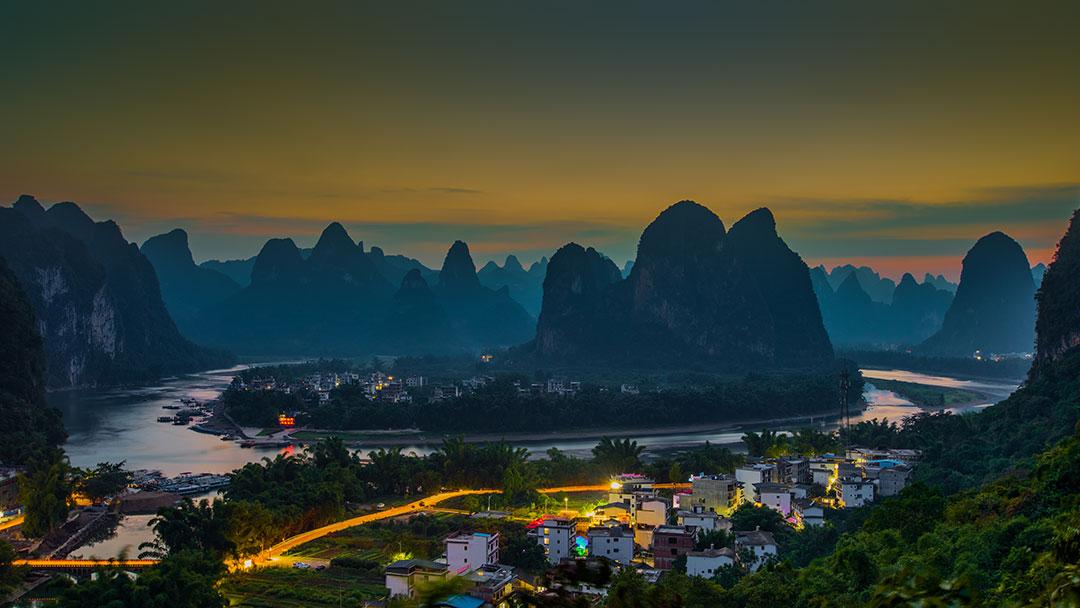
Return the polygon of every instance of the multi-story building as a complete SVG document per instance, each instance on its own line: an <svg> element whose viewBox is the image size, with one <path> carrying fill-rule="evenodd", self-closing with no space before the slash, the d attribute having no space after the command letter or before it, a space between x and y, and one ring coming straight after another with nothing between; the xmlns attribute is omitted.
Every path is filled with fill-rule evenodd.
<svg viewBox="0 0 1080 608"><path fill-rule="evenodd" d="M704 534L716 530L730 530L731 526L730 520L712 511L697 508L694 510L679 510L676 514L677 524L691 526L697 528L699 534Z"/></svg>
<svg viewBox="0 0 1080 608"><path fill-rule="evenodd" d="M488 564L471 571L464 575L464 579L473 583L474 587L469 591L469 595L482 601L483 606L500 606L509 594L513 592L518 579L512 567L498 564ZM447 604L452 606L465 605L462 601L456 604Z"/></svg>
<svg viewBox="0 0 1080 608"><path fill-rule="evenodd" d="M778 548L775 539L771 533L758 530L741 532L736 530L736 549L740 551L745 549L751 552L753 559L747 566L751 571L755 571L769 559L778 554Z"/></svg>
<svg viewBox="0 0 1080 608"><path fill-rule="evenodd" d="M561 518L550 518L545 520L531 532L536 538L538 543L543 547L549 562L555 564L564 559L572 557L572 552L576 530L576 524L573 520Z"/></svg>
<svg viewBox="0 0 1080 608"><path fill-rule="evenodd" d="M822 505L808 498L802 498L796 500L793 504L793 512L798 520L805 526L814 526L823 525L825 521L824 513L825 509Z"/></svg>
<svg viewBox="0 0 1080 608"><path fill-rule="evenodd" d="M754 486L762 483L774 483L778 481L777 476L777 468L775 464L765 463L757 463L736 468L735 473L735 479L740 485L744 502L752 502L755 500L754 493Z"/></svg>
<svg viewBox="0 0 1080 608"><path fill-rule="evenodd" d="M683 509L695 509L699 508L721 514L728 514L737 506L738 494L738 485L736 479L733 475L711 475L691 478L692 493L683 498L684 502L688 498L689 504L679 504Z"/></svg>
<svg viewBox="0 0 1080 608"><path fill-rule="evenodd" d="M433 581L446 579L449 575L447 564L425 560L411 559L409 560L398 560L388 565L385 569L385 586L389 589L391 597L406 597L410 598L414 596L417 585Z"/></svg>
<svg viewBox="0 0 1080 608"><path fill-rule="evenodd" d="M615 562L625 565L630 565L634 555L634 531L627 526L607 526L603 527L593 527L588 530L589 554L594 557L603 557Z"/></svg>
<svg viewBox="0 0 1080 608"><path fill-rule="evenodd" d="M872 481L866 480L859 477L845 477L838 480L837 484L837 498L843 508L854 508L864 506L873 502L875 495L875 487Z"/></svg>
<svg viewBox="0 0 1080 608"><path fill-rule="evenodd" d="M694 549L696 534L696 529L690 526L674 526L667 525L658 527L653 530L651 547L654 561L654 567L663 570L671 569L678 557L685 555Z"/></svg>
<svg viewBox="0 0 1080 608"><path fill-rule="evenodd" d="M718 549L712 548L700 551L691 551L687 553L687 575L708 578L713 578L721 568L735 564L736 554L732 549L726 547Z"/></svg>
<svg viewBox="0 0 1080 608"><path fill-rule="evenodd" d="M762 505L773 509L786 516L791 515L792 503L792 492L790 486L786 484L774 483L761 483L755 485L756 502Z"/></svg>
<svg viewBox="0 0 1080 608"><path fill-rule="evenodd" d="M910 466L900 464L900 465L885 467L880 469L877 474L878 482L878 494L883 497L895 496L908 485L912 470Z"/></svg>
<svg viewBox="0 0 1080 608"><path fill-rule="evenodd" d="M632 515L633 520L636 524L656 527L667 523L668 515L670 508L670 501L666 498L654 495L636 496L636 509L633 510Z"/></svg>
<svg viewBox="0 0 1080 608"><path fill-rule="evenodd" d="M497 564L499 560L499 533L491 533L473 532L475 533L457 533L450 536L445 540L445 545L447 561L451 573L459 574L490 564Z"/></svg>

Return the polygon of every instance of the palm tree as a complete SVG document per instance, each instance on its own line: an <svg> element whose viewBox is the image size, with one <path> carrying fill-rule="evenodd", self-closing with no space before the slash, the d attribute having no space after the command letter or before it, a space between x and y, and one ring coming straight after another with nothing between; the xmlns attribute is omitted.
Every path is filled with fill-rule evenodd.
<svg viewBox="0 0 1080 608"><path fill-rule="evenodd" d="M613 475L621 473L639 471L641 467L640 457L645 450L644 446L639 446L635 440L625 439L614 439L604 436L592 450L596 464L608 475Z"/></svg>

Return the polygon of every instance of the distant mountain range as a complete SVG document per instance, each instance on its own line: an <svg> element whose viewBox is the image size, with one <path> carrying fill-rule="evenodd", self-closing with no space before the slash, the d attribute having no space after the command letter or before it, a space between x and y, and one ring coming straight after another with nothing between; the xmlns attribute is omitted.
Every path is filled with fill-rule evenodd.
<svg viewBox="0 0 1080 608"><path fill-rule="evenodd" d="M27 195L10 208L0 208L0 250L33 303L44 340L50 386L67 386L125 382L227 362L225 354L197 346L188 340L248 355L347 356L472 352L529 343L515 351L549 363L592 361L674 367L689 361L702 367L747 366L783 367L830 359L832 347L912 348L926 355L968 356L973 352L1017 352L1031 349L1034 290L1048 270L1041 264L1029 269L1020 246L1004 235L987 235L967 256L960 286L927 273L921 282L908 273L896 284L867 266L807 267L777 234L773 216L766 208L753 212L729 229L707 208L685 200L660 214L643 232L636 259L619 266L595 249L570 244L526 269L514 255L477 270L465 242L451 245L440 271L429 268L417 260L355 242L338 222L328 225L313 248L301 249L289 238L270 239L255 258L195 263L185 231L178 229L147 239L140 249L124 240L115 222L94 222L73 203L54 204L48 211ZM1008 327L1009 336L993 336L990 327Z"/></svg>
<svg viewBox="0 0 1080 608"><path fill-rule="evenodd" d="M507 287L496 290L482 286L466 244L458 241L450 249L439 274L415 260L401 255L387 255L377 247L365 252L363 243L354 242L343 226L335 222L328 225L307 257L291 239L270 239L251 265L248 284L214 302L205 302L184 326L194 338L243 353L270 355L364 355L376 353L413 354L465 351L511 345L529 338L536 321L510 296ZM172 256L172 260L191 258L186 247ZM211 264L198 270L213 272ZM238 264L232 264L233 271L243 268Z"/></svg>
<svg viewBox="0 0 1080 608"><path fill-rule="evenodd" d="M541 362L598 365L626 365L642 368L691 367L718 369L808 367L832 360L833 351L824 328L805 263L778 237L772 212L761 208L735 223L729 232L714 212L692 201L681 201L662 212L642 233L635 262L625 280L616 264L592 248L572 243L560 248L551 259L545 281L543 304L534 341L521 349Z"/></svg>
<svg viewBox="0 0 1080 608"><path fill-rule="evenodd" d="M885 347L920 343L939 329L953 297L952 292L936 287L930 278L919 284L910 273L905 274L888 296L887 301L876 300L864 289L865 279L861 280L859 275L869 277L879 289L879 298L883 297L880 287L891 279L878 280L869 268L856 269L847 273L845 278L834 291L824 269L819 266L810 270L812 283L820 305L824 322L833 343L840 346Z"/></svg>
<svg viewBox="0 0 1080 608"><path fill-rule="evenodd" d="M543 284L548 265L548 260L546 256L535 262L526 270L515 255L508 255L502 267L491 260L478 271L478 278L483 286L496 290L506 288L512 298L519 302L534 317L539 315L543 294Z"/></svg>
<svg viewBox="0 0 1080 608"><path fill-rule="evenodd" d="M135 245L126 241L114 221L95 222L72 202L57 203L46 210L32 197L23 195L11 208L0 208L0 257L4 258L21 285L34 310L46 353L48 385L58 387L139 382L165 374L197 370L230 363L230 356L197 346L181 335L163 303L155 269Z"/></svg>

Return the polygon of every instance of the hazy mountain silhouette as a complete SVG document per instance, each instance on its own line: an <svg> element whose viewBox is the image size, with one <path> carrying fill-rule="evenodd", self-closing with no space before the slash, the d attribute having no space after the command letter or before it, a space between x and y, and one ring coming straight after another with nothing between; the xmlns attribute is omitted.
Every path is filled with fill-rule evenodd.
<svg viewBox="0 0 1080 608"><path fill-rule="evenodd" d="M114 221L95 222L73 203L57 203L45 211L33 197L22 196L12 208L0 208L0 253L18 278L37 316L48 362L47 378L50 385L59 387L141 381L167 374L201 369L230 362L228 355L203 349L182 337L165 307L154 268L136 245L126 242Z"/></svg>
<svg viewBox="0 0 1080 608"><path fill-rule="evenodd" d="M354 242L343 226L335 222L328 225L307 258L291 239L270 239L253 262L250 284L220 304L206 307L198 316L195 334L206 341L227 346L245 354L352 356L371 354L442 353L492 346L510 345L529 338L535 322L506 292L484 288L479 282L466 244L455 242L439 275L415 260L402 255L386 255L379 247L366 252L362 243Z"/></svg>
<svg viewBox="0 0 1080 608"><path fill-rule="evenodd" d="M228 260L208 260L203 262L198 266L218 272L228 277L232 280L240 287L245 287L251 283L251 273L256 259L256 255L246 259Z"/></svg>
<svg viewBox="0 0 1080 608"><path fill-rule="evenodd" d="M181 229L175 229L167 233L151 237L144 242L140 250L152 264L158 277L163 300L170 314L183 333L187 334L199 311L211 305L216 305L240 290L240 286L230 278L216 271L195 265L189 246L187 233Z"/></svg>
<svg viewBox="0 0 1080 608"><path fill-rule="evenodd" d="M1033 281L1037 289L1040 287L1044 277L1047 270L1047 266L1040 262L1031 269Z"/></svg>
<svg viewBox="0 0 1080 608"><path fill-rule="evenodd" d="M840 285L852 274L856 276L862 288L874 302L890 303L896 284L893 280L886 277L882 277L870 267L847 264L835 267L828 274L829 286L835 291L839 290Z"/></svg>
<svg viewBox="0 0 1080 608"><path fill-rule="evenodd" d="M920 353L936 356L971 356L978 350L986 354L1028 352L1033 348L1035 313L1035 288L1027 258L1022 248L1015 240L1000 232L994 232L981 238L964 257L960 282L954 299L944 319L942 328L919 347Z"/></svg>
<svg viewBox="0 0 1080 608"><path fill-rule="evenodd" d="M526 270L515 255L507 255L504 265L500 266L494 261L490 261L476 273L483 286L496 290L506 287L511 297L518 302L534 317L539 314L543 295L543 284L549 259L542 257L540 261L535 262Z"/></svg>
<svg viewBox="0 0 1080 608"><path fill-rule="evenodd" d="M935 276L927 272L924 276L923 283L927 283L939 290L947 291L951 293L955 293L957 288L957 284L950 281L940 274Z"/></svg>
<svg viewBox="0 0 1080 608"><path fill-rule="evenodd" d="M512 299L506 286L494 291L481 284L467 244L457 240L447 252L435 289L440 303L446 311L456 334L465 340L478 346L513 345L529 339L535 330L535 321L518 302Z"/></svg>
<svg viewBox="0 0 1080 608"><path fill-rule="evenodd" d="M643 367L683 367L690 359L720 368L765 365L809 366L832 359L832 350L822 323L806 265L776 234L773 216L766 208L751 213L726 232L722 221L708 209L691 201L682 201L666 209L644 230L639 243L637 257L628 278L623 279L617 266L594 250L571 244L560 249L552 258L545 281L543 306L532 351L541 359L630 364Z"/></svg>

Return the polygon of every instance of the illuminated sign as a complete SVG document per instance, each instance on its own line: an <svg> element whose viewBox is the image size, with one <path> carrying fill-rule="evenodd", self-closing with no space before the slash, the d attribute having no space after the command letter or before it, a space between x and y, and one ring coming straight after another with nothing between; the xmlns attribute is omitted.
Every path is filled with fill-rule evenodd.
<svg viewBox="0 0 1080 608"><path fill-rule="evenodd" d="M278 422L280 426L285 427L291 427L295 426L295 418L284 414L280 414L278 418Z"/></svg>
<svg viewBox="0 0 1080 608"><path fill-rule="evenodd" d="M573 549L574 553L579 557L585 557L588 553L588 539L580 535L575 537Z"/></svg>

